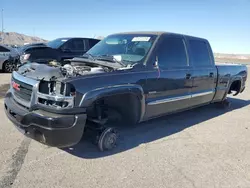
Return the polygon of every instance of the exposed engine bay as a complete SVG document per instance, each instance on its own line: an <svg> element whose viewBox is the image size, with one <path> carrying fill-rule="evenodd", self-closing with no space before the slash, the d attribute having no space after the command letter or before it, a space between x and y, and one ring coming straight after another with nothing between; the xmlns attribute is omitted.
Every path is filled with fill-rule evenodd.
<svg viewBox="0 0 250 188"><path fill-rule="evenodd" d="M92 74L96 74L108 72L112 71L114 69L103 66L94 64L93 64L81 62L73 62L63 65L55 61L52 61L47 64L33 63L28 63L21 66L19 68L17 72L24 76L38 80L50 81L57 80L61 80L67 78Z"/></svg>
<svg viewBox="0 0 250 188"><path fill-rule="evenodd" d="M81 75L92 74L102 73L107 72L107 68L106 70L102 67L94 67L79 65L73 65L67 64L62 67L63 74L68 77L72 77Z"/></svg>
<svg viewBox="0 0 250 188"><path fill-rule="evenodd" d="M94 63L82 61L80 62L72 62L63 65L56 61L52 61L47 64L33 63L27 63L20 66L17 72L23 76L29 78L39 81L37 97L37 103L48 106L52 106L58 108L72 108L74 102L74 98L76 95L76 90L74 86L66 81L69 78L93 74L98 74L113 71L115 68L99 65Z"/></svg>

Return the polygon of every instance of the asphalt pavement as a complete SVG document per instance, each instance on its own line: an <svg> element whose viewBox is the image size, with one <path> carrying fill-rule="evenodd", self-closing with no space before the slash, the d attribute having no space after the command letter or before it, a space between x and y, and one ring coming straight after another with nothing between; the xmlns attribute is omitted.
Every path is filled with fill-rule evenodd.
<svg viewBox="0 0 250 188"><path fill-rule="evenodd" d="M3 105L3 98L0 98L0 188L28 188L53 187L60 188L64 187L91 188L124 188L154 187L181 188L250 188L250 86L248 81L245 92L236 97L230 98L232 104L229 109L221 109L214 105L207 106L150 121L131 128L120 128L120 145L112 152L99 152L97 148L84 139L74 147L65 149L60 149L46 146L25 137L13 126L4 114ZM10 75L6 74L0 74L0 84L8 84Z"/></svg>

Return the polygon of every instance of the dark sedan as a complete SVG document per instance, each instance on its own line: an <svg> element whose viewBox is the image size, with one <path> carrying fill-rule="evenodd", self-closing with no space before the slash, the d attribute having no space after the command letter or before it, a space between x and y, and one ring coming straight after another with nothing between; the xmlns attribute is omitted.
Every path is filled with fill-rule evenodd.
<svg viewBox="0 0 250 188"><path fill-rule="evenodd" d="M51 61L55 60L61 62L67 59L71 59L75 57L81 56L91 48L97 43L101 40L98 39L88 38L57 38L57 39L50 41L47 43L39 43L22 47L19 51L21 64L27 62L48 63L46 62Z"/></svg>

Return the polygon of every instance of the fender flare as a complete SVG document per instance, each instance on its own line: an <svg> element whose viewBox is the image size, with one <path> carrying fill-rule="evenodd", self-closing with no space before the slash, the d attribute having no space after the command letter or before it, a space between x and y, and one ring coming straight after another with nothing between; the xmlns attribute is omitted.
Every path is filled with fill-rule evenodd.
<svg viewBox="0 0 250 188"><path fill-rule="evenodd" d="M240 81L241 82L241 86L240 90L233 95L234 96L238 95L239 94L242 87L243 82L243 78L241 77L236 76L238 77L233 77L233 79L230 79L229 84L228 82L228 87L223 98L223 100L227 98L226 97L230 89L233 82L236 81Z"/></svg>
<svg viewBox="0 0 250 188"><path fill-rule="evenodd" d="M93 102L101 98L114 95L121 94L133 94L138 98L140 105L140 115L139 122L142 121L143 118L145 113L145 99L144 92L141 86L140 85L132 84L128 84L124 85L119 85L106 87L100 88L95 89L87 92L83 95L79 104L79 107L86 107L90 106Z"/></svg>
<svg viewBox="0 0 250 188"><path fill-rule="evenodd" d="M241 83L240 87L239 91L238 91L232 96L235 96L239 94L242 88L243 80L243 78L241 77L237 77L231 81L230 86L231 88L232 83L235 81L240 81L240 85Z"/></svg>

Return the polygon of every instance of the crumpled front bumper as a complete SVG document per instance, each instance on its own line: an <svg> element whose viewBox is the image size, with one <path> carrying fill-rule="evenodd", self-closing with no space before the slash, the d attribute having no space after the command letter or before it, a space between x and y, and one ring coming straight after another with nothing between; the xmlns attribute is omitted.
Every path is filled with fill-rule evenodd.
<svg viewBox="0 0 250 188"><path fill-rule="evenodd" d="M28 109L20 105L12 98L11 93L10 93L5 96L4 106L5 112L10 121L15 125L17 129L27 136L37 141L50 146L59 147L68 147L77 144L81 139L84 131L87 115L86 117L86 113L74 115L74 114L67 115L63 114L58 114L52 113L42 110L35 110L30 112Z"/></svg>

